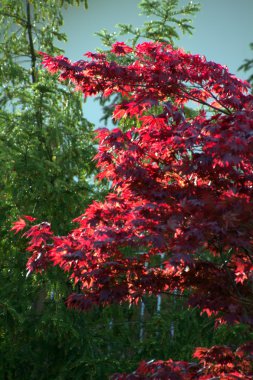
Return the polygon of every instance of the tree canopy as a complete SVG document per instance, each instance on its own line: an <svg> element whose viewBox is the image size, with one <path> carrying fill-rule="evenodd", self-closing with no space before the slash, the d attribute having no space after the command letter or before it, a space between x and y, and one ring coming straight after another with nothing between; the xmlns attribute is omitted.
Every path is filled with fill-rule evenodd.
<svg viewBox="0 0 253 380"><path fill-rule="evenodd" d="M215 317L217 325L224 323L232 324L241 322L252 327L252 221L253 217L252 198L252 126L253 99L249 84L230 74L226 68L199 55L192 55L165 43L144 42L134 47L118 42L113 45L111 53L116 58L108 60L104 53L87 53L85 59L73 63L64 56L53 57L43 53L43 63L52 74L59 72L59 80L69 80L86 96L101 94L105 97L115 93L121 93L121 100L115 106L113 115L115 119L132 118L133 126L125 132L118 128L111 130L103 129L98 131L99 148L96 157L99 169L99 179L105 178L111 182L111 190L103 202L93 202L81 216L74 220L79 226L66 235L60 236L54 234L49 223L34 224L24 235L29 239L28 251L32 253L27 265L28 272L45 270L51 263L62 268L79 287L81 292L71 294L67 301L68 306L84 310L89 309L95 305L105 305L127 301L131 303L137 302L146 294L170 294L175 291L188 298L189 306L199 308L201 312ZM166 367L165 374L178 379L211 379L215 375L219 379L250 379L252 375L250 360L252 353L252 342L237 349L235 355L231 350L219 347L197 349L195 355L199 360L199 366L181 362L171 362L142 365L135 375L123 375L115 378L138 378ZM188 116L184 107L190 103L197 104L196 114ZM23 218L12 227L16 231L22 230L27 223Z"/></svg>

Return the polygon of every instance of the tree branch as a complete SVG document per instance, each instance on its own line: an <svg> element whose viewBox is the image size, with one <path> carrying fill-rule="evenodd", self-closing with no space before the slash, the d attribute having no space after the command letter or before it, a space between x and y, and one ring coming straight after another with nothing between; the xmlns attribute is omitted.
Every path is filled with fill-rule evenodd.
<svg viewBox="0 0 253 380"><path fill-rule="evenodd" d="M31 57L31 68L32 82L35 83L36 83L36 55L34 47L33 39L32 34L31 13L30 4L29 0L26 0L26 6L27 20L27 24L28 38L30 51Z"/></svg>

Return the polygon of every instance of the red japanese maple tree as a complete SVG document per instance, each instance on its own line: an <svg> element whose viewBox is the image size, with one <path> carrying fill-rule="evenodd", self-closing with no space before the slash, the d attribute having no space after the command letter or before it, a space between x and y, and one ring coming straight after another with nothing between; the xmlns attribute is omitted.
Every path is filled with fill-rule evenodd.
<svg viewBox="0 0 253 380"><path fill-rule="evenodd" d="M79 225L66 236L55 236L46 222L32 226L24 235L29 239L28 251L32 253L27 265L29 272L44 270L49 264L58 265L80 286L81 294L71 294L67 301L67 306L85 310L95 305L106 305L115 302L138 302L144 295L187 291L189 295L189 305L215 317L217 323L246 323L253 326L253 258L252 254L253 234L253 97L249 92L249 85L228 72L227 68L197 55L192 55L166 44L146 42L132 48L122 43L113 44L110 61L103 53L86 53L87 58L73 63L64 56L54 57L43 54L43 62L47 69L53 73L60 72L60 80L70 80L85 97L100 94L105 97L120 92L122 101L115 106L113 115L116 120L132 119L133 126L125 132L119 128L97 130L99 146L96 158L100 171L99 178L110 180L111 190L103 202L95 202L79 217L74 220ZM194 354L200 363L174 362L170 360L166 362L141 363L137 371L129 375L115 375L114 379L192 379L253 379L252 365L253 345L248 343L234 351L227 347L198 348ZM152 265L154 255L163 257L161 266ZM190 103L199 106L191 114L185 107ZM26 224L23 218L12 229L20 230Z"/></svg>

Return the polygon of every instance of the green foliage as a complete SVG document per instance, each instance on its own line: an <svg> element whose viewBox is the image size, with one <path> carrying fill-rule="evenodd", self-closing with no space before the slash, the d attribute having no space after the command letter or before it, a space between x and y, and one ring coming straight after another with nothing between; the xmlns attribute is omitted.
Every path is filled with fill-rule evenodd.
<svg viewBox="0 0 253 380"><path fill-rule="evenodd" d="M12 221L22 214L32 214L40 220L55 220L53 227L57 233L65 233L70 229L69 221L82 212L91 199L101 196L102 186L99 190L94 184L95 164L91 159L95 153L93 127L85 118L82 109L82 97L71 89L58 83L56 79L42 70L38 50L44 50L53 54L60 54L61 50L55 45L57 40L62 41L67 39L60 29L63 21L60 7L62 3L66 5L77 5L82 1L70 1L64 2L53 0L43 2L16 0L6 0L1 2L0 17L0 34L2 42L0 46L0 166L1 173L0 184L0 227L1 231L0 252L0 291L1 295L0 312L0 379L29 379L56 378L59 371L59 367L63 365L69 352L66 348L59 361L59 349L68 343L71 350L77 347L80 320L85 320L83 315L77 321L67 313L64 300L72 287L66 280L65 276L53 270L42 280L39 276L26 278L25 267L26 263L25 244L8 232ZM56 309L49 300L53 291L58 301ZM72 342L70 336L76 337Z"/></svg>
<svg viewBox="0 0 253 380"><path fill-rule="evenodd" d="M92 141L93 136L92 132L93 126L83 116L81 96L58 83L56 79L41 70L38 50L45 50L50 53L58 54L62 53L54 44L55 40L66 40L66 36L59 31L63 21L59 6L59 1L34 2L13 1L10 9L10 1L2 2L2 8L0 12L1 32L3 42L0 54L0 87L1 91L0 134L1 201L1 211L2 218L6 219L7 214L16 216L25 212L34 214L41 219L51 220L56 218L55 228L63 232L66 228L67 220L77 215L93 195L90 176L94 170L94 164L92 158L95 152Z"/></svg>
<svg viewBox="0 0 253 380"><path fill-rule="evenodd" d="M253 59L245 59L243 64L239 67L239 70L241 70L245 72L252 72L253 69ZM248 80L252 85L253 83L253 73L251 73L249 77L248 76ZM250 44L250 48L253 52L253 43Z"/></svg>
<svg viewBox="0 0 253 380"><path fill-rule="evenodd" d="M88 0L62 0L58 3L60 3L60 7L65 6L65 7L70 5L75 6L80 6L83 2L84 6L84 7L87 11L88 7Z"/></svg>
<svg viewBox="0 0 253 380"><path fill-rule="evenodd" d="M192 21L192 17L198 12L200 8L199 4L195 4L190 2L185 6L179 8L179 0L143 0L139 3L139 7L141 10L141 14L153 19L144 22L143 26L137 28L130 24L119 24L117 25L119 32L110 33L105 29L104 29L97 33L103 43L107 47L109 47L122 36L130 35L131 37L127 42L128 44L135 45L141 39L163 42L174 44L175 40L179 40L180 36L179 31L192 34L194 27L191 25Z"/></svg>

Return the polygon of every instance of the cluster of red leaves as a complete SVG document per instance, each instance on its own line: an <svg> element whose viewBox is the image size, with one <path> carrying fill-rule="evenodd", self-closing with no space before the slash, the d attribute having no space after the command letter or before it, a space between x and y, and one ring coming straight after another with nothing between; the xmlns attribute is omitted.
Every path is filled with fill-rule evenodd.
<svg viewBox="0 0 253 380"><path fill-rule="evenodd" d="M130 374L116 374L111 377L112 380L143 380L147 379L166 380L247 380L251 380L253 375L252 359L253 359L253 343L247 343L237 348L238 349L234 351L230 348L226 346L214 346L209 349L200 347L195 350L193 357L198 359L198 363L194 362L191 363L183 361L171 361L173 360L161 361L141 362L137 370Z"/></svg>
<svg viewBox="0 0 253 380"><path fill-rule="evenodd" d="M130 63L121 64L107 59L105 54L86 53L88 60L73 62L62 56L54 58L44 54L44 65L53 73L60 72L60 80L70 80L86 96L101 94L106 97L119 92L123 100L115 106L114 119L129 117L136 119L136 126L124 132L118 128L111 130L103 129L98 131L99 149L96 157L100 170L99 179L105 178L111 182L111 192L103 202L94 202L76 221L79 226L65 237L52 236L49 225L44 223L31 228L25 235L32 240L28 249L34 253L28 263L29 271L45 269L50 261L69 273L74 282L80 285L82 294L72 294L67 301L68 306L84 310L96 305L105 305L115 302L137 302L145 294L158 294L162 292L189 291L189 305L199 307L201 311L214 316L218 322L253 324L252 282L253 266L252 248L253 236L253 97L248 91L248 84L231 75L226 68L197 55L191 55L167 45L155 43L143 43L133 49L122 43L116 43L111 51L117 56L127 56ZM173 379L209 379L205 373L191 378L189 364L166 362L159 368L174 372ZM194 117L186 117L184 105L189 101L193 101L205 107ZM162 254L164 258L163 266L151 266L152 257ZM240 369L233 367L226 379L248 378L240 376ZM145 364L149 371L156 364ZM21 222L15 229L21 229ZM138 377L121 377L129 379Z"/></svg>
<svg viewBox="0 0 253 380"><path fill-rule="evenodd" d="M68 58L61 56L53 58L42 52L44 64L50 72L54 73L60 71L60 80L70 80L76 85L76 89L82 91L85 96L95 95L100 93L106 97L114 93L121 93L127 99L115 108L114 118L120 118L130 115L140 115L152 106L168 100L168 96L173 99L174 104L181 105L190 100L209 105L218 109L223 108L229 113L230 107L234 110L241 110L241 105L251 101L245 93L249 85L228 73L226 68L213 62L207 62L205 57L189 54L180 49L175 49L171 46L148 42L137 45L134 50L123 43L117 42L111 50L117 55L128 55L133 58L131 64L123 65L111 60L107 62L107 55L100 53L88 53L84 55L91 59L90 61L82 60L72 63Z"/></svg>
<svg viewBox="0 0 253 380"><path fill-rule="evenodd" d="M27 249L27 251L32 253L32 256L28 260L27 265L28 275L35 271L40 272L46 268L50 261L49 254L52 244L49 243L53 234L50 227L50 224L46 222L42 222L42 223L32 226L28 231L23 234L23 236L30 240ZM26 221L33 222L37 219L26 215L21 218L13 224L13 226L11 230L17 233L25 228L27 225Z"/></svg>

